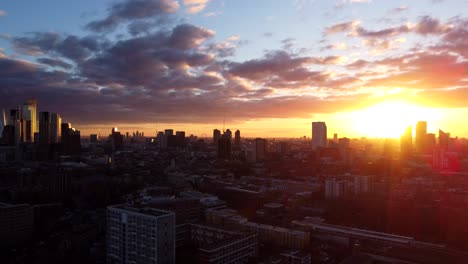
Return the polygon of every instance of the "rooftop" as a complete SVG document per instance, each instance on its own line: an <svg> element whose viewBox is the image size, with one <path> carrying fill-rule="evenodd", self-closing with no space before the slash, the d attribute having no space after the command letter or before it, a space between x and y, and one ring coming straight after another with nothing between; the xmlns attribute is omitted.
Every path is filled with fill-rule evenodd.
<svg viewBox="0 0 468 264"><path fill-rule="evenodd" d="M158 217L162 216L173 215L173 213L168 211L157 209L146 207L138 207L122 204L118 205L108 206L108 209L118 209L124 211L146 215L148 215Z"/></svg>

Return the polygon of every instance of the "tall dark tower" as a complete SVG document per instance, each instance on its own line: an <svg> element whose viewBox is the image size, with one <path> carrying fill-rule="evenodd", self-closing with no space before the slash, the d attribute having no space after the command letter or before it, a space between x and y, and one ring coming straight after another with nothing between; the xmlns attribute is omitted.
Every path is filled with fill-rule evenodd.
<svg viewBox="0 0 468 264"><path fill-rule="evenodd" d="M221 131L217 129L214 129L213 132L213 145L217 146L218 144L218 142L221 137Z"/></svg>
<svg viewBox="0 0 468 264"><path fill-rule="evenodd" d="M235 132L235 136L234 145L236 149L240 149L241 145L241 141L240 130L236 130Z"/></svg>
<svg viewBox="0 0 468 264"><path fill-rule="evenodd" d="M217 147L218 153L217 151L218 157L218 158L223 159L230 159L231 157L231 140L228 135L224 134L223 135L218 141Z"/></svg>
<svg viewBox="0 0 468 264"><path fill-rule="evenodd" d="M49 144L50 142L50 138L51 132L50 134L51 124L51 116L50 112L40 112L39 115L39 143L42 144Z"/></svg>

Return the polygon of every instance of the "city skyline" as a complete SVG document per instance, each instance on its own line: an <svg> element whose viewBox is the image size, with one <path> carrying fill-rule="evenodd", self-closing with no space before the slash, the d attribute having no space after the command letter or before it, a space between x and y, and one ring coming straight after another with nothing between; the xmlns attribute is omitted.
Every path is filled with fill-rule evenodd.
<svg viewBox="0 0 468 264"><path fill-rule="evenodd" d="M324 120L330 133L338 133L341 137L398 138L409 124L413 126L420 120L428 121L428 131L448 130L455 137L468 137L468 128L463 119L468 112L464 99L467 94L467 17L463 12L468 6L466 1L439 1L427 0L408 3L404 1L276 1L192 1L158 0L82 1L71 4L48 0L42 2L40 13L32 1L0 3L0 22L4 26L0 33L0 108L10 109L31 98L37 98L40 108L59 113L81 130L83 135L96 134L116 126L125 131L139 130L150 136L166 128L186 131L190 134L209 136L214 128L221 129L224 119L226 128L241 130L246 137L298 137L310 135L310 122ZM237 19L240 12L246 19Z"/></svg>

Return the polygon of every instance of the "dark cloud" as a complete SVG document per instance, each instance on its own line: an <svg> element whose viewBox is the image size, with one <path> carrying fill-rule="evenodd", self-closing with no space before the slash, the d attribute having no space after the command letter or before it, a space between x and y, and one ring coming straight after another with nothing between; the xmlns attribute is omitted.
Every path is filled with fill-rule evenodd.
<svg viewBox="0 0 468 264"><path fill-rule="evenodd" d="M48 65L54 67L60 67L66 69L71 69L72 67L72 65L61 60L54 59L48 58L38 58L37 61L42 64Z"/></svg>
<svg viewBox="0 0 468 264"><path fill-rule="evenodd" d="M109 13L107 17L101 20L93 21L86 25L87 29L97 32L101 32L110 31L116 28L121 23L132 21L137 19L154 18L175 12L179 9L179 5L178 1L172 0L125 0L115 4L109 9Z"/></svg>
<svg viewBox="0 0 468 264"><path fill-rule="evenodd" d="M62 56L66 58L77 62L82 61L94 53L110 44L106 39L90 36L80 37L72 35L66 35L64 36L57 33L50 33L35 32L23 37L16 37L12 39L13 47L19 52L24 54L36 56L41 55L47 55Z"/></svg>

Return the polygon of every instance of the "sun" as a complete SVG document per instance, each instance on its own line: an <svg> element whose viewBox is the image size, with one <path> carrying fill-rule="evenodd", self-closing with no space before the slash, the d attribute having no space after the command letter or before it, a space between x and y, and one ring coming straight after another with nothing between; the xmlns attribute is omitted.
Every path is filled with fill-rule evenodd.
<svg viewBox="0 0 468 264"><path fill-rule="evenodd" d="M433 109L402 101L387 101L378 103L361 110L356 111L351 113L353 128L357 133L368 137L389 138L396 138L400 137L408 126L413 126L413 131L416 122L422 120L430 122L438 118L438 113Z"/></svg>

